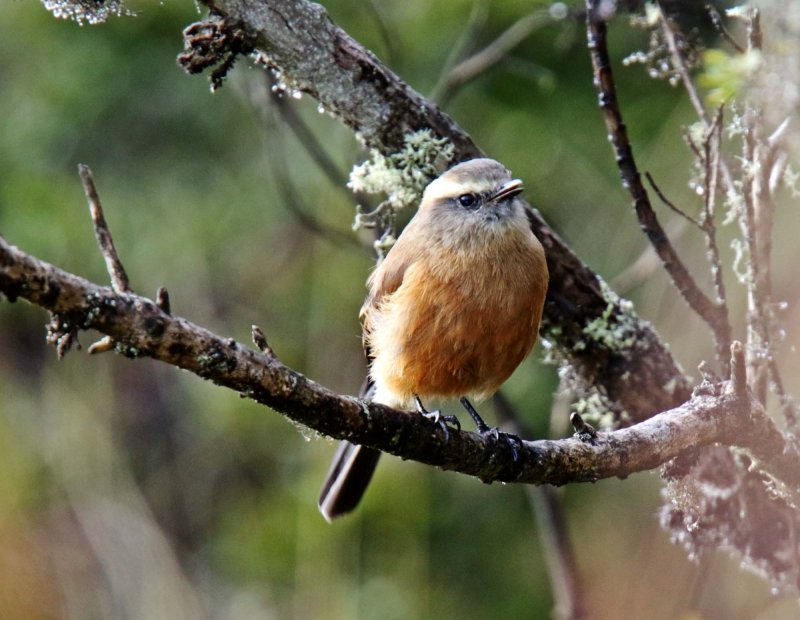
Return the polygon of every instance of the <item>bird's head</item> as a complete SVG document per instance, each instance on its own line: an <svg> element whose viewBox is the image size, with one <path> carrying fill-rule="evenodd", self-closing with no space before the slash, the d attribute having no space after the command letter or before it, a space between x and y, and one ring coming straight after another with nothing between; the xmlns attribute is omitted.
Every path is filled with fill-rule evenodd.
<svg viewBox="0 0 800 620"><path fill-rule="evenodd" d="M486 158L480 158L467 161L454 166L428 185L424 193L419 211L428 210L433 215L444 217L448 215L456 215L465 222L483 223L488 226L525 217L522 202L517 198L524 188L521 180L512 178L510 172L499 162Z"/></svg>

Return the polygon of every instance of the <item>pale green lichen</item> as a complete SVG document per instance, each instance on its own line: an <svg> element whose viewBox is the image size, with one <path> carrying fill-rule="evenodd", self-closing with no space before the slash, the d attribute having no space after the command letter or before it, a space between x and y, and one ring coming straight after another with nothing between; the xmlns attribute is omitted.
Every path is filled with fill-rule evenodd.
<svg viewBox="0 0 800 620"><path fill-rule="evenodd" d="M592 340L601 344L607 348L616 351L627 349L635 345L637 341L639 329L638 321L633 312L633 305L631 301L619 297L604 281L600 280L603 296L607 303L606 309L601 315L593 320L583 328L582 333Z"/></svg>
<svg viewBox="0 0 800 620"><path fill-rule="evenodd" d="M584 421L599 429L608 429L618 426L621 416L611 408L607 397L595 390L590 392L584 397L572 403L570 410L579 414Z"/></svg>
<svg viewBox="0 0 800 620"><path fill-rule="evenodd" d="M370 153L370 159L354 167L350 175L348 186L354 193L383 194L387 197L371 212L365 214L359 206L353 226L355 230L363 228L379 228L385 232L376 245L376 249L381 256L389 249L394 241L393 229L396 215L400 210L418 203L426 186L438 175L454 157L454 147L446 138L437 138L429 128L407 133L404 137L404 145L400 151L386 155L373 148Z"/></svg>
<svg viewBox="0 0 800 620"><path fill-rule="evenodd" d="M757 50L749 50L743 53L729 54L720 49L708 49L703 54L703 71L698 77L698 84L707 90L706 100L710 105L715 107L723 104L740 94L751 78L762 67L762 54Z"/></svg>
<svg viewBox="0 0 800 620"><path fill-rule="evenodd" d="M572 401L570 405L570 411L577 412L583 420L598 429L611 429L630 423L631 417L621 404L611 399L602 386L593 384L589 386L568 362L564 362L558 370L560 387L559 391L563 394L568 394Z"/></svg>

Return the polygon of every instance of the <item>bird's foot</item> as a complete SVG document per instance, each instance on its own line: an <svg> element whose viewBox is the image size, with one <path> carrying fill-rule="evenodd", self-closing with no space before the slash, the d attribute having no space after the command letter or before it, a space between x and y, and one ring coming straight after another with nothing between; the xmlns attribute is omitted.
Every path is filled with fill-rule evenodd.
<svg viewBox="0 0 800 620"><path fill-rule="evenodd" d="M494 440L499 442L502 441L508 446L512 453L512 459L515 464L518 461L519 453L523 446L521 438L514 434L504 432L495 427L491 428L487 427L483 430L479 429L479 434L484 437L491 436Z"/></svg>
<svg viewBox="0 0 800 620"><path fill-rule="evenodd" d="M456 416L452 415L444 415L438 410L430 412L426 412L421 415L426 418L431 420L441 428L443 432L445 441L449 440L449 431L451 427L458 431L461 430L460 422ZM449 423L452 426L448 426Z"/></svg>
<svg viewBox="0 0 800 620"><path fill-rule="evenodd" d="M456 430L460 432L461 428L460 422L456 416L452 415L443 415L438 409L430 412L424 407L419 397L415 395L414 399L418 412L424 417L431 420L442 429L445 441L449 440L449 434L450 428L449 424Z"/></svg>
<svg viewBox="0 0 800 620"><path fill-rule="evenodd" d="M508 445L512 452L513 463L517 463L520 449L522 448L522 440L516 435L503 432L496 427L489 427L483 420L472 405L467 398L463 397L459 400L476 423L478 433L484 437L489 436L498 441L502 440Z"/></svg>

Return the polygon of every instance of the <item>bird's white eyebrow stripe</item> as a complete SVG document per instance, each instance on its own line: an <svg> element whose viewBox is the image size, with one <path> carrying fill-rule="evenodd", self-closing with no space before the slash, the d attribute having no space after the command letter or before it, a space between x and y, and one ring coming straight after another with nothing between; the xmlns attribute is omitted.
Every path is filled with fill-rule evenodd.
<svg viewBox="0 0 800 620"><path fill-rule="evenodd" d="M426 187L423 200L428 201L439 201L446 198L452 198L465 193L470 193L483 194L495 188L484 184L478 184L474 185L466 184L455 179L440 178Z"/></svg>

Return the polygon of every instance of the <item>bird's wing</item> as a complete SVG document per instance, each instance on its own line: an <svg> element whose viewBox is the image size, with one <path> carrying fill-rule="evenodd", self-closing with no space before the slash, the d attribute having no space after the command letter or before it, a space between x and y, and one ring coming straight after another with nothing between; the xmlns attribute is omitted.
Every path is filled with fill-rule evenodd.
<svg viewBox="0 0 800 620"><path fill-rule="evenodd" d="M371 274L368 280L368 293L359 315L362 323L362 340L367 359L371 362L371 357L367 343L369 334L373 327L373 319L376 312L384 301L402 285L404 277L409 267L419 259L422 248L412 241L417 237L411 235L401 235L386 257Z"/></svg>

